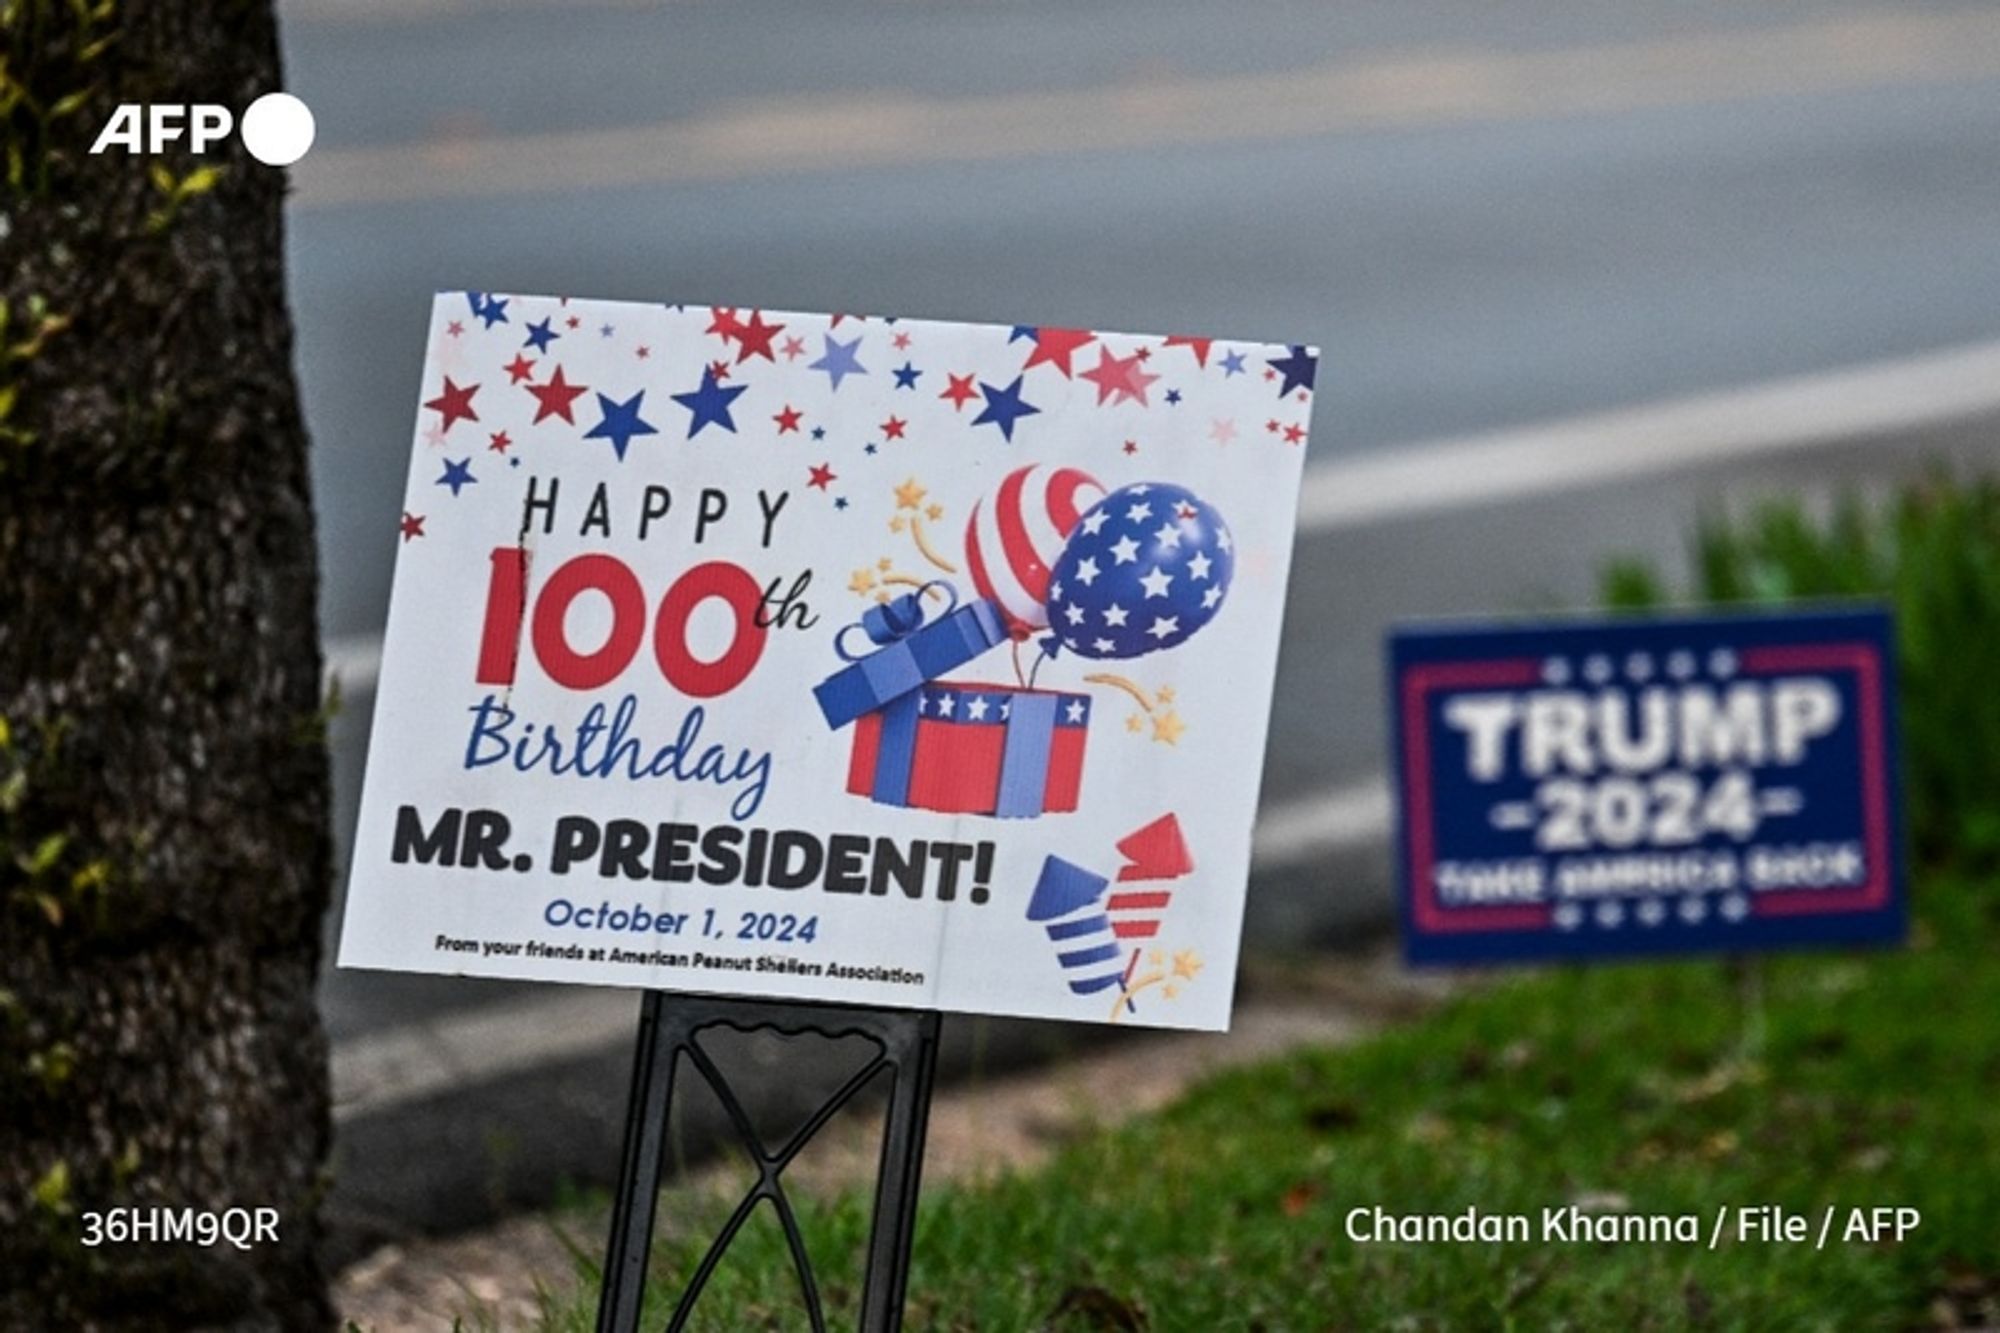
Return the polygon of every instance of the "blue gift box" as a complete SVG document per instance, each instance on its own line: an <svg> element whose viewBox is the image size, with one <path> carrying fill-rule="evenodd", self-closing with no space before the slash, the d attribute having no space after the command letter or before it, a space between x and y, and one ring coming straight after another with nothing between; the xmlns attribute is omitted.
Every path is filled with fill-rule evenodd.
<svg viewBox="0 0 2000 1333"><path fill-rule="evenodd" d="M846 626L835 639L835 649L849 664L814 688L814 695L830 728L838 730L967 663L1008 639L997 608L981 597L959 606L955 589L948 582L936 581L867 610L858 625ZM846 648L845 639L858 627L876 647L873 652L857 653ZM927 617L926 597L936 592L944 598L944 609Z"/></svg>

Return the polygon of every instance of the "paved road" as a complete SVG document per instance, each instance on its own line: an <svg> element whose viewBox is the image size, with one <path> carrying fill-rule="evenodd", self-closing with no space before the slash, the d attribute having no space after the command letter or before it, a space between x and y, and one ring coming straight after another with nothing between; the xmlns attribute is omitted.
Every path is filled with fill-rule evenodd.
<svg viewBox="0 0 2000 1333"><path fill-rule="evenodd" d="M362 645L381 625L429 291L466 287L1236 334L1317 342L1326 352L1310 466L1395 456L1424 442L2000 339L2000 14L1985 6L1713 2L1622 8L1569 0L1196 4L1188 0L1009 0L913 6L900 0L582 5L544 0L283 0L291 86L317 110L321 139L300 171L290 236L301 367L315 443L329 636ZM1576 493L1325 527L1302 544L1279 692L1266 804L1296 814L1330 791L1361 792L1337 816L1363 834L1381 818L1364 785L1381 767L1377 640L1394 615L1577 602L1606 550L1672 551L1692 509L1723 492L1880 476L1909 466L1906 453L1848 446L1812 462L1716 464L1666 484L1628 478ZM344 1048L522 1001L519 987L371 976L328 979L327 1021ZM1316 858L1264 877L1253 896L1252 943L1296 939L1380 906L1381 884ZM369 699L361 693L337 732L342 835L350 822ZM405 1133L374 1120L348 1128L350 1142Z"/></svg>

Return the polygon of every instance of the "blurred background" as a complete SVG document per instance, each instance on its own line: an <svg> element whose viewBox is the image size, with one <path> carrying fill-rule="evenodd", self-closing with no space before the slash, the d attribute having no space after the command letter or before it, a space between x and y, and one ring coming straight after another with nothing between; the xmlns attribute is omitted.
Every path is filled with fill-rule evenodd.
<svg viewBox="0 0 2000 1333"><path fill-rule="evenodd" d="M1379 640L1395 618L1588 606L1609 558L1635 554L1680 577L1686 532L1705 508L1880 490L1944 459L1990 467L2000 447L2000 8L1971 4L1385 0L1200 4L1187 0L859 0L603 3L574 0L282 0L289 85L317 113L318 145L296 170L289 245L300 369L314 444L329 663L343 690L334 751L343 855L362 769L430 292L463 288L1206 334L1316 343L1324 352L1247 929L1252 958L1366 945L1390 925ZM399 1228L457 1226L613 1169L637 995L329 971L323 997L334 1048L338 1179L332 1212L350 1253ZM948 1022L986 1062L1044 1058L1083 1033Z"/></svg>

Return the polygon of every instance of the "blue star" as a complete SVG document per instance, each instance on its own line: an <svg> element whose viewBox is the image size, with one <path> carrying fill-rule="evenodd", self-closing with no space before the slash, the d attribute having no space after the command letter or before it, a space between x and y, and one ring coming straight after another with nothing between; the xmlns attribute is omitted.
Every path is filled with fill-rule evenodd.
<svg viewBox="0 0 2000 1333"><path fill-rule="evenodd" d="M470 456L455 462L448 459L444 460L444 473L435 484L449 486L454 497L458 496L464 485L476 484L477 480L470 472Z"/></svg>
<svg viewBox="0 0 2000 1333"><path fill-rule="evenodd" d="M987 404L971 424L996 424L1001 428L1004 437L1011 443L1013 426L1018 418L1039 413L1040 409L1023 401L1021 395L1024 376L1017 375L1013 382L1003 390L981 381L979 385Z"/></svg>
<svg viewBox="0 0 2000 1333"><path fill-rule="evenodd" d="M491 296L486 296L473 312L483 321L484 327L491 328L495 323L509 322L505 312L508 300Z"/></svg>
<svg viewBox="0 0 2000 1333"><path fill-rule="evenodd" d="M816 441L822 441L825 437L825 427L814 427L811 432L812 438Z"/></svg>
<svg viewBox="0 0 2000 1333"><path fill-rule="evenodd" d="M912 363L906 361L903 367L894 371L897 389L915 389L917 380L923 372L913 367Z"/></svg>
<svg viewBox="0 0 2000 1333"><path fill-rule="evenodd" d="M736 398L747 391L748 385L724 387L718 382L712 367L704 369L700 387L694 391L671 395L674 401L689 409L692 415L687 438L691 439L708 424L717 424L732 433L737 432L729 409Z"/></svg>
<svg viewBox="0 0 2000 1333"><path fill-rule="evenodd" d="M869 455L875 455L878 450L878 445L872 442L864 445L864 452Z"/></svg>
<svg viewBox="0 0 2000 1333"><path fill-rule="evenodd" d="M1182 396L1179 390L1177 388L1169 390L1165 396L1165 401L1171 405L1178 405L1182 400Z"/></svg>
<svg viewBox="0 0 2000 1333"><path fill-rule="evenodd" d="M527 337L523 347L533 346L538 352L548 352L550 342L562 336L551 329L552 317L548 317L538 323L531 323L527 326Z"/></svg>
<svg viewBox="0 0 2000 1333"><path fill-rule="evenodd" d="M585 434L585 438L603 438L611 441L618 459L623 460L632 437L658 433L657 428L643 420L639 414L644 391L640 390L624 403L615 403L607 396L601 393L596 394L601 415L601 421Z"/></svg>
<svg viewBox="0 0 2000 1333"><path fill-rule="evenodd" d="M843 378L849 374L867 374L866 369L859 363L857 353L863 338L858 334L851 343L841 344L829 334L823 334L824 354L819 360L809 364L808 369L824 371L829 374L832 389L837 391Z"/></svg>
<svg viewBox="0 0 2000 1333"><path fill-rule="evenodd" d="M1244 356L1240 351L1232 350L1223 357L1220 363L1225 372L1226 378L1245 373Z"/></svg>
<svg viewBox="0 0 2000 1333"><path fill-rule="evenodd" d="M838 510L844 510L848 508L849 502L845 496L835 498L834 507Z"/></svg>
<svg viewBox="0 0 2000 1333"><path fill-rule="evenodd" d="M1025 326L1015 325L1012 329L1008 340L1009 344L1025 338L1031 341L1036 341L1038 337L1038 329L1034 326Z"/></svg>
<svg viewBox="0 0 2000 1333"><path fill-rule="evenodd" d="M1267 361L1271 368L1280 372L1284 381L1277 393L1280 398L1287 396L1296 388L1312 389L1315 383L1316 361L1303 345L1293 345L1286 357Z"/></svg>

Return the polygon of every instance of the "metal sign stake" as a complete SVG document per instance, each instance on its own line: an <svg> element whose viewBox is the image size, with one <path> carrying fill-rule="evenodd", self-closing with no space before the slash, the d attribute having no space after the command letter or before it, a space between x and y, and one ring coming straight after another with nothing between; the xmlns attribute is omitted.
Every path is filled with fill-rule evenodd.
<svg viewBox="0 0 2000 1333"><path fill-rule="evenodd" d="M934 1011L895 1010L674 995L654 990L644 995L597 1325L598 1333L636 1333L640 1321L664 1156L674 1076L682 1057L716 1093L735 1135L757 1169L757 1179L730 1215L681 1291L668 1327L671 1333L684 1329L715 1267L760 1202L769 1199L784 1231L810 1325L818 1333L826 1328L818 1282L781 1175L801 1150L852 1098L886 1069L891 1079L858 1327L865 1333L895 1333L902 1325L923 1152L937 1056L940 1015ZM875 1044L876 1054L812 1111L789 1139L774 1148L764 1144L736 1091L696 1040L702 1032L718 1027L835 1039L855 1034Z"/></svg>

